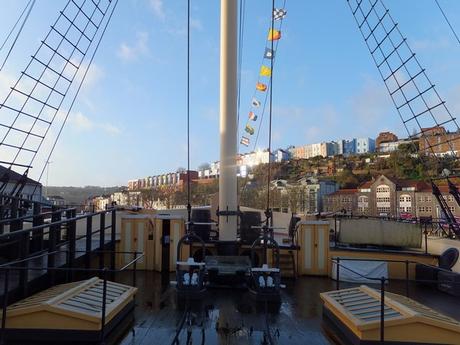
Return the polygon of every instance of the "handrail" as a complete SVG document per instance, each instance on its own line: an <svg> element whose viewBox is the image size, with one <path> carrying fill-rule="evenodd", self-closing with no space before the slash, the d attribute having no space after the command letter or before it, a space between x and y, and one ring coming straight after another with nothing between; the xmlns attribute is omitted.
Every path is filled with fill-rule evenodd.
<svg viewBox="0 0 460 345"><path fill-rule="evenodd" d="M70 222L75 221L95 216L102 214L106 214L115 211L112 209L107 209L109 210L104 210L88 214L80 215L55 222L53 222L32 227L28 229L23 229L11 232L0 234L0 240L5 239L10 239L14 237L26 234L32 232L34 232L48 228L48 227L60 225Z"/></svg>
<svg viewBox="0 0 460 345"><path fill-rule="evenodd" d="M10 218L1 219L0 221L0 225L5 225L10 223L14 221L18 221L30 219L32 218L33 219L42 217L55 214L64 213L64 212L76 210L75 208L67 208L65 209L61 209L53 211L40 213L38 214L33 214Z"/></svg>

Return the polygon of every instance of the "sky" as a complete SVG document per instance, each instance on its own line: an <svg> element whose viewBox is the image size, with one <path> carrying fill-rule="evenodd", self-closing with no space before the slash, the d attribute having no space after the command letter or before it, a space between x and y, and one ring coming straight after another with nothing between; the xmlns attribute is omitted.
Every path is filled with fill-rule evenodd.
<svg viewBox="0 0 460 345"><path fill-rule="evenodd" d="M52 157L47 177L42 178L43 184L67 186L99 185L103 186L126 185L128 180L173 171L187 165L186 128L186 0L120 0ZM286 0L287 13L277 51L273 79L273 148L355 137L376 137L380 131L390 130L403 137L404 130L356 25L345 0L314 1L310 0ZM192 0L191 41L191 168L219 159L219 26L220 4L219 0ZM460 47L433 0L386 0L385 2L408 41L454 115L460 111ZM270 24L271 0L247 0L241 71L241 90L240 113L244 119L249 110ZM0 95L13 83L67 1L63 0L38 0L5 68L0 74ZM0 0L0 42L4 39L27 2L23 0ZM460 31L460 1L439 0L455 28ZM266 120L261 126L258 148L266 148L269 139ZM276 0L278 6L284 1Z"/></svg>

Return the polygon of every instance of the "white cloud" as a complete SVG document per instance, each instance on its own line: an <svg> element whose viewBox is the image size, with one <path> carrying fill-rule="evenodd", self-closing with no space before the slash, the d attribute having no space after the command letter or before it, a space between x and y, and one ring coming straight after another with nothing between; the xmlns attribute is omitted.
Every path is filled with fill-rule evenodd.
<svg viewBox="0 0 460 345"><path fill-rule="evenodd" d="M117 135L121 133L121 130L117 127L113 125L108 123L105 123L98 126L105 131L110 134Z"/></svg>
<svg viewBox="0 0 460 345"><path fill-rule="evenodd" d="M138 32L136 35L136 41L131 45L124 42L120 45L117 55L123 60L126 61L132 61L137 59L141 56L147 54L149 50L148 45L149 36L147 32Z"/></svg>
<svg viewBox="0 0 460 345"><path fill-rule="evenodd" d="M149 5L153 12L156 17L161 20L164 20L166 16L164 10L163 4L163 0L149 0Z"/></svg>
<svg viewBox="0 0 460 345"><path fill-rule="evenodd" d="M72 118L71 116L72 121L71 121L76 128L84 130L90 130L94 128L94 125L89 118L84 115L80 112L77 112Z"/></svg>
<svg viewBox="0 0 460 345"><path fill-rule="evenodd" d="M109 134L113 135L117 135L121 133L120 129L114 125L109 123L98 123L93 121L86 116L82 112L78 112L70 115L69 121L73 127L79 130L84 131L101 130Z"/></svg>

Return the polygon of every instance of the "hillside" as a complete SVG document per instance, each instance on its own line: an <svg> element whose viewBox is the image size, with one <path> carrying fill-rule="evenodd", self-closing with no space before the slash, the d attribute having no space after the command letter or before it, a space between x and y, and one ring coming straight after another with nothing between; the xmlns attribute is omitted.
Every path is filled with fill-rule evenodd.
<svg viewBox="0 0 460 345"><path fill-rule="evenodd" d="M50 186L43 189L46 190L46 195L51 196L60 196L65 199L67 204L72 205L79 205L83 203L88 197L109 194L111 194L117 191L121 190L122 187L115 186L113 187L86 186L84 187L62 187Z"/></svg>

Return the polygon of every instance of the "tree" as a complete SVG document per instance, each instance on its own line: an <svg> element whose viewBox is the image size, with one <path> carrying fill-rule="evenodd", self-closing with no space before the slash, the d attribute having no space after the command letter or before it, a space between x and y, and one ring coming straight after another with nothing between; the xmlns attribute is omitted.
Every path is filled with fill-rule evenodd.
<svg viewBox="0 0 460 345"><path fill-rule="evenodd" d="M340 184L341 188L355 188L359 185L359 180L355 174L354 174L350 168L344 168L337 178L337 182Z"/></svg>
<svg viewBox="0 0 460 345"><path fill-rule="evenodd" d="M294 213L302 212L304 207L302 204L305 196L306 190L305 186L297 185L287 186L287 196L289 207L291 212Z"/></svg>
<svg viewBox="0 0 460 345"><path fill-rule="evenodd" d="M164 185L159 188L160 198L165 204L166 208L170 209L177 205L175 201L174 196L176 191L176 187L172 185Z"/></svg>
<svg viewBox="0 0 460 345"><path fill-rule="evenodd" d="M156 194L154 189L144 189L140 191L140 197L142 201L143 207L148 209L152 209L155 201L156 200L155 195Z"/></svg>

